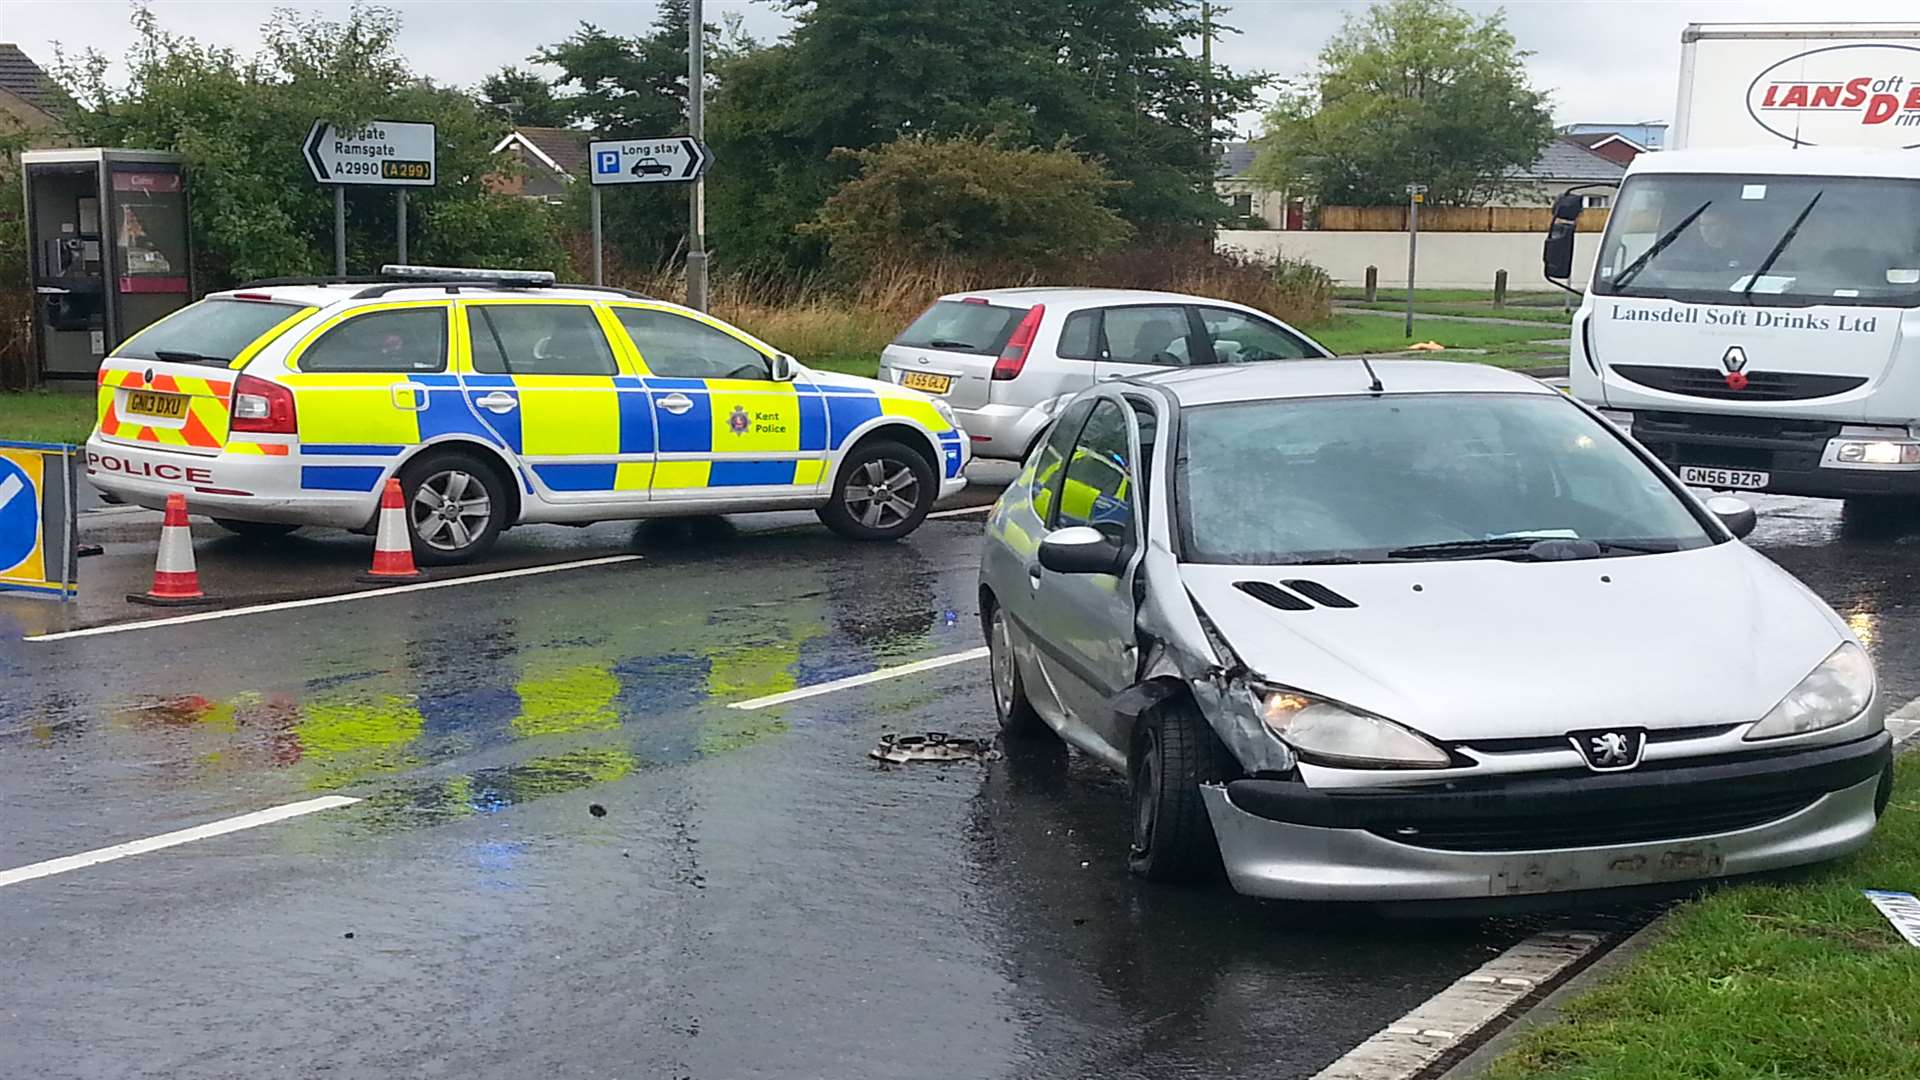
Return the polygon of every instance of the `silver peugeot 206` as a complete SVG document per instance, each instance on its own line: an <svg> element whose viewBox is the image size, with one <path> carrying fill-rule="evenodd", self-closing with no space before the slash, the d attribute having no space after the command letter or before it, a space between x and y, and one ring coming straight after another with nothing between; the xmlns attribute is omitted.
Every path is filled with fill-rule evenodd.
<svg viewBox="0 0 1920 1080"><path fill-rule="evenodd" d="M1157 880L1225 872L1240 892L1287 899L1388 901L1503 897L1648 885L1764 871L1831 858L1864 845L1892 789L1891 753L1872 662L1839 616L1799 582L1741 542L1756 516L1737 498L1699 499L1607 420L1539 382L1494 368L1450 363L1323 361L1167 373L1103 385L1071 399L992 512L980 586L996 709L1009 736L1057 737L1129 777L1133 810L1132 869Z"/></svg>

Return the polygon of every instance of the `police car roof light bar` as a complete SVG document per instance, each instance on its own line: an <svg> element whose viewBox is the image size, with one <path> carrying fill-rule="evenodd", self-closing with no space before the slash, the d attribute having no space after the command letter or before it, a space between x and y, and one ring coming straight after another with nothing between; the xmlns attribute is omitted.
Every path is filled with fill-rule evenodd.
<svg viewBox="0 0 1920 1080"><path fill-rule="evenodd" d="M457 268L393 264L381 266L380 278L385 281L409 281L433 284L487 284L509 287L552 287L557 280L554 272L505 269Z"/></svg>

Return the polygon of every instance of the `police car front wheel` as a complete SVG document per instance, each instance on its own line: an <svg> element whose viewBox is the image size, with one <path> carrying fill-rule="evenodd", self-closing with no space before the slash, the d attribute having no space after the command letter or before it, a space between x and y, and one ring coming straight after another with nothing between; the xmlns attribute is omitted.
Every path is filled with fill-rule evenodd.
<svg viewBox="0 0 1920 1080"><path fill-rule="evenodd" d="M891 540L908 534L923 521L938 493L938 479L926 457L892 441L876 441L859 446L845 461L837 477L832 501L818 512L822 521L834 531L846 537L863 540Z"/></svg>
<svg viewBox="0 0 1920 1080"><path fill-rule="evenodd" d="M426 564L445 565L460 563L479 557L492 545L501 530L508 500L497 472L478 459L463 453L442 453L410 463L400 474L416 560Z"/></svg>

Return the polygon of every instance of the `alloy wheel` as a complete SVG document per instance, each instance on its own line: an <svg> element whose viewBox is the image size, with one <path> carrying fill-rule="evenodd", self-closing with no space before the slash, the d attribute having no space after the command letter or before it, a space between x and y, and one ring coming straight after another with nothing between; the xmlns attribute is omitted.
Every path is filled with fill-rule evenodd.
<svg viewBox="0 0 1920 1080"><path fill-rule="evenodd" d="M447 469L432 474L423 480L414 494L409 514L414 533L422 542L439 551L456 552L466 548L485 531L492 515L492 508L485 484L468 472L458 469Z"/></svg>
<svg viewBox="0 0 1920 1080"><path fill-rule="evenodd" d="M861 525L870 529L885 530L911 518L918 503L920 487L919 479L906 463L883 457L866 462L862 468L848 478L842 496L848 514Z"/></svg>

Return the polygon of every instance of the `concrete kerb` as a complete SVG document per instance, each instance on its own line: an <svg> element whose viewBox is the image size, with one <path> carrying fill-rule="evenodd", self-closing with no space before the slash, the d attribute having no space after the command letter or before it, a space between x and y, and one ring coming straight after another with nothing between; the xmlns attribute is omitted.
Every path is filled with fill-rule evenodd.
<svg viewBox="0 0 1920 1080"><path fill-rule="evenodd" d="M1589 963L1561 985L1529 1007L1506 1018L1499 1030L1460 1060L1428 1076L1428 1080L1473 1080L1485 1074L1492 1064L1528 1033L1558 1021L1569 1002L1612 977L1619 969L1659 941L1667 931L1671 914L1663 914ZM1887 718L1887 728L1894 738L1895 754L1905 754L1920 744L1920 698L1916 698Z"/></svg>

